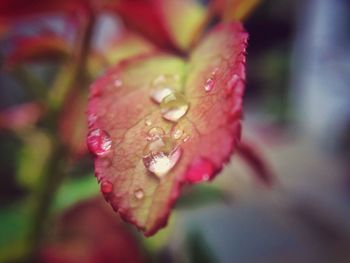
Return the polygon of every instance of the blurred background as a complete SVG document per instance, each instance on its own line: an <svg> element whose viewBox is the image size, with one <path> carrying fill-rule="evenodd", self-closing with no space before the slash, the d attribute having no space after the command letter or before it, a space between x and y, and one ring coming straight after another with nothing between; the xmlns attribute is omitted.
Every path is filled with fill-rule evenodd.
<svg viewBox="0 0 350 263"><path fill-rule="evenodd" d="M6 32L0 27L0 57L1 61L0 82L0 262L198 262L238 262L242 263L303 262L350 262L350 106L350 2L346 0L266 0L260 2L243 22L250 35L247 58L247 82L244 106L245 115L243 139L254 143L276 176L272 186L265 186L255 179L250 168L236 155L213 183L199 185L190 190L186 188L174 210L167 228L150 238L145 238L131 226L122 222L104 201L93 173L92 159L84 152L85 143L80 141L87 94L80 86L87 84L79 76L81 69L64 58L74 46L79 32L67 26L60 15L45 15L38 19L16 20L15 27ZM103 50L121 33L122 21L118 17L104 13L96 19L92 44L94 49ZM31 46L28 37L41 35L45 44L38 48L47 48L50 62L34 59L30 54L36 54L37 46ZM96 78L101 61L97 58L84 69L96 72L89 78ZM67 94L65 87L67 83L75 89ZM73 81L70 72L77 72L78 79ZM26 61L23 66L16 62L22 59ZM62 152L70 152L68 156L62 157ZM50 101L49 107L40 101ZM52 35L61 35L59 40Z"/></svg>

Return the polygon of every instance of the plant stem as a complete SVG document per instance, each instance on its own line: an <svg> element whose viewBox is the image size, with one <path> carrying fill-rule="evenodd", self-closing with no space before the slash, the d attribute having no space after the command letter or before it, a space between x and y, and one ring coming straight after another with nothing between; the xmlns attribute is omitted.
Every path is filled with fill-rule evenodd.
<svg viewBox="0 0 350 263"><path fill-rule="evenodd" d="M53 141L53 152L49 161L47 171L40 184L34 199L35 205L32 217L32 228L29 234L30 247L28 249L28 254L26 255L25 262L34 262L44 234L50 218L50 211L56 192L60 187L67 173L69 164L68 165L69 153L65 148L60 140L59 135L57 130L58 118L62 109L62 104L59 109L51 109L47 116L46 123L47 128L52 135ZM86 85L87 83L86 69L87 65L88 57L91 47L91 43L95 21L95 16L91 14L88 20L81 39L81 45L78 52L77 67L71 89L76 89Z"/></svg>

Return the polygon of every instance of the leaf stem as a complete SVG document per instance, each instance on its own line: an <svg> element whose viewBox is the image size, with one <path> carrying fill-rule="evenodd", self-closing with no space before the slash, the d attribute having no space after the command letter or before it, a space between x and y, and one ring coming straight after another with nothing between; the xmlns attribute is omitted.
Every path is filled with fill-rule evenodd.
<svg viewBox="0 0 350 263"><path fill-rule="evenodd" d="M56 193L68 172L69 160L68 152L60 140L57 128L58 118L62 109L62 104L58 109L50 108L46 121L46 125L53 139L53 152L49 161L47 171L41 181L34 199L35 205L32 216L32 228L29 234L29 240L30 244L28 250L25 260L27 262L35 262L35 259L49 221L50 215L50 210ZM87 77L86 70L88 58L90 52L95 22L95 15L91 12L86 24L85 29L82 35L80 47L78 53L77 65L72 84L72 89L79 89L87 84Z"/></svg>

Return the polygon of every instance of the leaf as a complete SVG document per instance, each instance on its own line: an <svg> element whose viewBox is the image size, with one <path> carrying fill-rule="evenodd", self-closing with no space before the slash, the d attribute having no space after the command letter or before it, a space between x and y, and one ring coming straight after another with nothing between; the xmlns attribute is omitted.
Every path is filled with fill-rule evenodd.
<svg viewBox="0 0 350 263"><path fill-rule="evenodd" d="M17 38L15 41L15 47L5 59L4 63L6 67L10 68L20 63L27 62L39 61L44 60L62 60L66 58L70 55L70 47L65 39L55 35L51 34L45 34L41 35L35 36Z"/></svg>
<svg viewBox="0 0 350 263"><path fill-rule="evenodd" d="M123 60L139 55L149 53L155 51L157 48L152 44L141 36L135 33L127 31L123 31L117 38L113 39L107 43L106 47L102 50L98 50L91 53L89 58L88 65L89 71L91 76L95 77L108 67L112 65L116 64Z"/></svg>
<svg viewBox="0 0 350 263"><path fill-rule="evenodd" d="M183 50L187 50L190 46L197 31L201 29L206 19L206 9L195 0L138 0L132 1L126 0L122 0L112 4L108 7L115 10L120 15L127 25L128 27L141 33L152 40L158 45L162 47L173 48Z"/></svg>
<svg viewBox="0 0 350 263"><path fill-rule="evenodd" d="M2 207L0 211L1 224L0 225L0 262L13 262L20 259L24 255L27 253L28 245L26 242L30 227L30 220L28 220L29 215L28 210L25 205L28 203L22 202L20 203L16 203L6 207Z"/></svg>
<svg viewBox="0 0 350 263"><path fill-rule="evenodd" d="M137 239L121 220L117 220L113 217L112 213L101 199L92 199L78 204L67 211L63 215L59 217L54 229L49 239L42 243L39 253L39 257L36 262L50 263L57 262L72 262L70 263L85 262L89 263L106 262L139 263L146 262L144 254Z"/></svg>
<svg viewBox="0 0 350 263"><path fill-rule="evenodd" d="M125 30L117 39L111 41L108 45L105 53L106 59L109 63L111 65L118 63L123 60L130 58L137 55L144 54L154 51L156 47L141 36L135 33L130 32Z"/></svg>
<svg viewBox="0 0 350 263"><path fill-rule="evenodd" d="M242 97L244 88L245 69L244 64L247 35L239 23L221 24L206 35L198 47L192 53L188 62L179 57L159 52L138 57L122 62L112 68L92 85L88 106L89 127L90 131L87 138L88 147L95 155L95 174L101 185L101 189L106 199L124 219L134 224L149 237L166 224L170 211L180 192L181 185L185 183L188 176L193 175L196 170L201 172L200 181L210 180L221 169L223 164L228 161L240 138L241 126ZM172 91L160 105L154 102L167 89ZM201 169L201 164L212 169ZM178 113L183 114L188 112L180 119ZM188 182L195 183L191 178Z"/></svg>
<svg viewBox="0 0 350 263"><path fill-rule="evenodd" d="M220 203L228 202L231 198L228 193L221 189L213 185L198 184L194 186L190 189L188 191L184 191L181 196L176 203L175 209L192 209L197 207L206 205L214 203Z"/></svg>
<svg viewBox="0 0 350 263"><path fill-rule="evenodd" d="M48 159L52 152L52 143L51 139L47 133L37 130L26 134L24 138L24 144L19 152L17 164L17 168L16 175L18 182L23 186L32 190L38 185L39 181L46 172Z"/></svg>
<svg viewBox="0 0 350 263"><path fill-rule="evenodd" d="M51 87L49 91L47 96L48 104L50 107L56 109L56 110L60 108L64 102L74 82L74 77L75 77L78 66L78 64L73 62L68 62L63 64L62 64L58 70L51 84Z"/></svg>
<svg viewBox="0 0 350 263"><path fill-rule="evenodd" d="M221 17L222 17L223 21L232 21L237 20L241 21L243 20L260 4L261 0L214 0L214 7Z"/></svg>
<svg viewBox="0 0 350 263"><path fill-rule="evenodd" d="M53 204L54 211L58 211L66 209L77 203L90 198L97 196L98 192L95 186L95 180L90 176L82 176L84 177L74 179L66 180L56 195Z"/></svg>
<svg viewBox="0 0 350 263"><path fill-rule="evenodd" d="M0 3L0 24L6 22L12 22L19 18L27 17L44 13L64 12L70 12L74 11L75 13L79 12L88 7L88 0L63 0L57 1L35 0L2 0Z"/></svg>
<svg viewBox="0 0 350 263"><path fill-rule="evenodd" d="M17 131L27 128L33 125L42 117L43 113L43 108L40 104L32 102L28 102L30 103L25 103L13 106L4 110L0 111L0 129L5 129Z"/></svg>

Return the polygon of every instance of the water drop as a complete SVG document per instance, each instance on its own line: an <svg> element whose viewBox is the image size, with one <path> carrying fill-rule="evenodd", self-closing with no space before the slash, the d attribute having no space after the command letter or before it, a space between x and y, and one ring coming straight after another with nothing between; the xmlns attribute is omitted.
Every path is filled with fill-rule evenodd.
<svg viewBox="0 0 350 263"><path fill-rule="evenodd" d="M94 129L89 132L87 138L87 145L90 152L98 156L101 156L107 153L108 153L111 148L112 144L112 141L109 135L106 131L99 129Z"/></svg>
<svg viewBox="0 0 350 263"><path fill-rule="evenodd" d="M180 158L182 153L181 148L177 145L175 143L170 137L164 136L166 137L159 138L147 144L144 150L143 161L145 167L159 178L160 178L167 174L176 164Z"/></svg>
<svg viewBox="0 0 350 263"><path fill-rule="evenodd" d="M120 79L116 79L114 82L115 87L121 87L123 83L122 82Z"/></svg>
<svg viewBox="0 0 350 263"><path fill-rule="evenodd" d="M180 139L184 133L183 130L179 129L175 129L172 133L172 137L176 140Z"/></svg>
<svg viewBox="0 0 350 263"><path fill-rule="evenodd" d="M165 135L165 134L164 130L160 127L154 127L150 129L147 134L147 140L152 141L158 138L160 138Z"/></svg>
<svg viewBox="0 0 350 263"><path fill-rule="evenodd" d="M189 105L184 96L179 93L175 92L165 97L160 104L162 117L167 120L174 122L176 122L182 117L185 115L189 107Z"/></svg>
<svg viewBox="0 0 350 263"><path fill-rule="evenodd" d="M152 122L150 118L146 118L145 121L145 125L148 126L152 125Z"/></svg>
<svg viewBox="0 0 350 263"><path fill-rule="evenodd" d="M134 196L138 199L140 200L141 199L144 197L144 191L140 188L138 189L134 192Z"/></svg>
<svg viewBox="0 0 350 263"><path fill-rule="evenodd" d="M211 77L207 79L204 85L204 89L207 93L208 92L212 91L215 85L215 79L217 74L219 70L220 69L216 67L211 73Z"/></svg>
<svg viewBox="0 0 350 263"><path fill-rule="evenodd" d="M206 92L210 92L214 87L215 82L213 78L212 77L208 79L207 80L204 85L204 88Z"/></svg>
<svg viewBox="0 0 350 263"><path fill-rule="evenodd" d="M90 127L94 125L97 119L97 115L95 114L89 114L88 117L88 127Z"/></svg>
<svg viewBox="0 0 350 263"><path fill-rule="evenodd" d="M233 89L235 88L237 84L240 80L240 79L239 75L235 74L234 73L227 83L227 93L230 94L231 94Z"/></svg>
<svg viewBox="0 0 350 263"><path fill-rule="evenodd" d="M102 193L107 194L111 193L113 189L113 185L110 181L106 180L107 181L103 181L101 184L101 189Z"/></svg>
<svg viewBox="0 0 350 263"><path fill-rule="evenodd" d="M200 158L195 161L192 164L188 170L186 174L186 180L190 183L197 183L205 181L207 181L213 178L215 168L212 162L205 158Z"/></svg>
<svg viewBox="0 0 350 263"><path fill-rule="evenodd" d="M150 95L153 100L157 103L161 103L162 100L167 96L174 92L173 89L172 89L168 87L165 87L163 88L152 90Z"/></svg>
<svg viewBox="0 0 350 263"><path fill-rule="evenodd" d="M164 98L174 92L175 90L180 88L180 79L178 75L161 75L156 78L153 81L151 85L151 91L150 96L152 100L159 104Z"/></svg>
<svg viewBox="0 0 350 263"><path fill-rule="evenodd" d="M183 141L184 143L187 142L189 139L191 137L185 134L184 135Z"/></svg>

